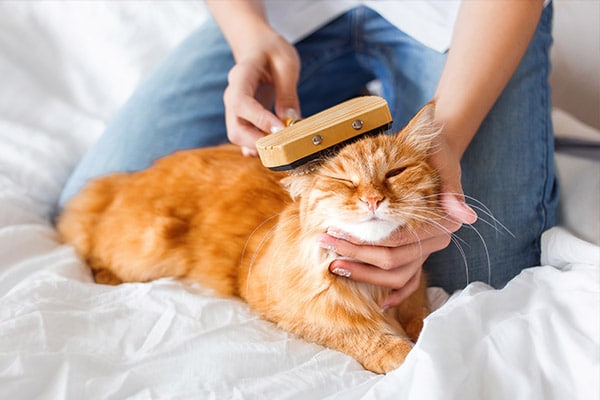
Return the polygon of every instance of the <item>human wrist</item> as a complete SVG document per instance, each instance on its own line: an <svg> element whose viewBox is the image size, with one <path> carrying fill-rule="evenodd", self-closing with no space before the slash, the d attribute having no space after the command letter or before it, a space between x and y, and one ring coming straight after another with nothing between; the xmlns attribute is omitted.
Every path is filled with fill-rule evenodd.
<svg viewBox="0 0 600 400"><path fill-rule="evenodd" d="M255 56L257 48L263 47L265 43L269 42L271 37L278 35L265 20L254 18L247 18L236 30L236 31L229 34L227 39L232 51L235 61L239 63ZM247 28L240 28L243 26L247 26Z"/></svg>
<svg viewBox="0 0 600 400"><path fill-rule="evenodd" d="M474 124L467 114L455 109L453 110L443 106L445 104L438 105L436 100L435 120L442 128L440 135L442 139L451 151L460 159L466 150L470 142L474 136L478 128L478 124Z"/></svg>
<svg viewBox="0 0 600 400"><path fill-rule="evenodd" d="M229 44L236 62L244 59L246 55L254 52L254 48L259 45L265 36L277 35L268 23L263 6L262 1L250 0L231 0L227 1L213 0L206 0L206 4Z"/></svg>

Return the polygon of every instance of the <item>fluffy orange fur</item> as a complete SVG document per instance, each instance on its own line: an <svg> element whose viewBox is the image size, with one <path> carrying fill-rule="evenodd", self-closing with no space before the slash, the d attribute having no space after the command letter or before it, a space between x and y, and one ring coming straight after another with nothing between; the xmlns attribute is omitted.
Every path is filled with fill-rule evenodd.
<svg viewBox="0 0 600 400"><path fill-rule="evenodd" d="M307 173L288 176L267 170L257 159L242 156L238 148L230 145L178 152L159 160L150 168L140 172L115 174L94 180L69 202L59 219L57 227L65 241L73 245L91 266L96 282L110 284L137 281L148 281L164 277L190 278L213 290L220 296L240 296L265 318L303 338L349 354L367 369L377 373L388 372L401 364L420 333L423 319L428 313L424 279L417 292L398 307L382 312L379 305L390 290L332 275L327 268L337 256L334 252L319 247L316 238L330 227L341 229L366 241L377 242L399 227L414 229L440 215L437 199L439 184L436 172L427 162L432 140L440 129L433 122L433 105L428 105L398 134L364 138L341 149L337 155L321 161Z"/></svg>

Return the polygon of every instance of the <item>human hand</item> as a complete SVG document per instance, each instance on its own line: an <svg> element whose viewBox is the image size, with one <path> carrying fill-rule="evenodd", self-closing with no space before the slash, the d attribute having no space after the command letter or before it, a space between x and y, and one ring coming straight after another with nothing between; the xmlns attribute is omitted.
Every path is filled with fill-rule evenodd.
<svg viewBox="0 0 600 400"><path fill-rule="evenodd" d="M338 254L351 259L338 259L332 262L329 268L332 273L354 280L394 289L392 293L380 305L383 309L398 305L418 288L422 271L422 265L431 253L444 249L451 241L451 234L459 229L464 224L473 224L477 218L476 213L464 203L462 187L460 183L460 155L448 142L442 134L436 140L435 147L437 151L431 156L429 161L439 172L441 183L440 203L446 215L442 218L413 230L401 227L384 240L375 244L367 244L332 227L319 237L320 245L325 248L332 249Z"/></svg>
<svg viewBox="0 0 600 400"><path fill-rule="evenodd" d="M230 71L228 77L228 85L224 93L225 115L228 138L232 143L240 145L245 155L256 155L255 142L267 132L274 132L285 127L281 119L300 117L299 102L296 89L300 68L300 60L294 47L265 24L246 33L243 44L232 46L237 63ZM275 115L270 111L274 103Z"/></svg>

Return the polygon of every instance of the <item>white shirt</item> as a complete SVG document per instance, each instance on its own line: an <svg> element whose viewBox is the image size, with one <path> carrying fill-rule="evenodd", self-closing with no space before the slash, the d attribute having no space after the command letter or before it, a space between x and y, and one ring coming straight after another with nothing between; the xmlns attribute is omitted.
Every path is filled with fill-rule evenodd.
<svg viewBox="0 0 600 400"><path fill-rule="evenodd" d="M268 21L275 30L290 42L296 42L313 32L336 17L357 6L364 5L371 8L405 33L427 46L441 52L445 51L449 48L455 21L461 0L313 0L264 0Z"/></svg>
<svg viewBox="0 0 600 400"><path fill-rule="evenodd" d="M273 28L289 41L293 43L303 38L333 19L354 7L362 5L370 7L402 31L425 45L440 52L446 51L450 46L453 31L461 0L264 0L268 20ZM545 0L544 5L548 5L551 0Z"/></svg>

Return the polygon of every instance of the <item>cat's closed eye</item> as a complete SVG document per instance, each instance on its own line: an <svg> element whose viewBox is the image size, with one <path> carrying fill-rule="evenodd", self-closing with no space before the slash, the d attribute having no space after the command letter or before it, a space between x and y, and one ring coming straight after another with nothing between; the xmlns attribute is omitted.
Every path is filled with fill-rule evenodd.
<svg viewBox="0 0 600 400"><path fill-rule="evenodd" d="M357 186L357 185L353 180L340 178L331 178L336 181L344 184L350 188L356 188Z"/></svg>
<svg viewBox="0 0 600 400"><path fill-rule="evenodd" d="M356 188L357 186L356 182L350 179L337 177L338 176L325 175L321 175L323 178L337 182L341 183L351 188Z"/></svg>
<svg viewBox="0 0 600 400"><path fill-rule="evenodd" d="M406 167L399 167L401 168L396 168L391 170L386 173L385 178L388 179L396 176L399 175L406 170Z"/></svg>

